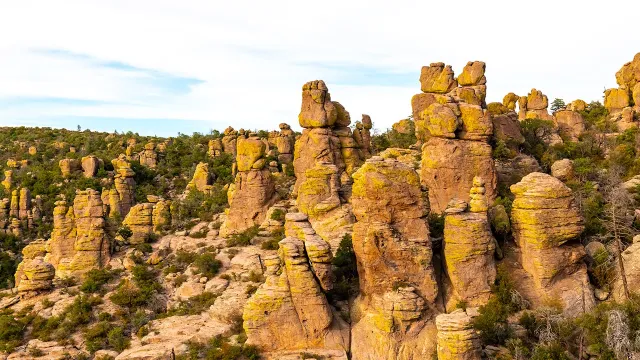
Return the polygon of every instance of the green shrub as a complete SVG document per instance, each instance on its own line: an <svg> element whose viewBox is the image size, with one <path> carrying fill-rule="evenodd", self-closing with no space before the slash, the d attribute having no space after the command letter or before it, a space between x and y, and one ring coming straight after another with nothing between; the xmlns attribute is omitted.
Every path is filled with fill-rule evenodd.
<svg viewBox="0 0 640 360"><path fill-rule="evenodd" d="M214 359L227 360L237 359L256 360L260 359L260 353L256 347L247 345L232 345L227 338L217 336L204 343L190 342L186 343L187 347L187 353L175 358L178 360Z"/></svg>
<svg viewBox="0 0 640 360"><path fill-rule="evenodd" d="M238 234L234 234L229 237L226 242L227 246L231 247L236 246L246 246L250 245L250 241L258 234L259 230L259 226L256 225L248 229L243 232Z"/></svg>
<svg viewBox="0 0 640 360"><path fill-rule="evenodd" d="M345 300L356 293L357 293L359 280L357 269L357 261L353 247L352 238L350 234L345 234L332 261L334 268L334 273L335 279L334 288L329 292L330 298L337 300Z"/></svg>
<svg viewBox="0 0 640 360"><path fill-rule="evenodd" d="M206 277L211 278L215 276L218 272L222 265L221 261L220 261L215 258L215 254L206 252L202 254L197 257L193 263L196 269L197 273L201 274Z"/></svg>
<svg viewBox="0 0 640 360"><path fill-rule="evenodd" d="M285 210L284 210L277 208L271 213L270 218L272 219L270 220L280 221L284 221L286 213Z"/></svg>
<svg viewBox="0 0 640 360"><path fill-rule="evenodd" d="M285 238L284 229L278 229L280 230L276 230L271 233L271 238L261 244L261 248L264 250L277 250L279 247L279 242Z"/></svg>
<svg viewBox="0 0 640 360"><path fill-rule="evenodd" d="M209 228L207 227L203 227L203 228L196 232L191 232L189 233L189 237L198 239L199 238L206 238L207 235L209 231Z"/></svg>
<svg viewBox="0 0 640 360"><path fill-rule="evenodd" d="M156 280L157 275L155 271L151 270L145 265L137 265L132 269L133 283L125 280L121 282L115 292L111 295L110 299L114 304L131 309L149 305L153 295L163 288L161 286Z"/></svg>
<svg viewBox="0 0 640 360"><path fill-rule="evenodd" d="M430 213L428 217L428 221L430 233L432 238L442 238L444 234L444 214L440 214Z"/></svg>
<svg viewBox="0 0 640 360"><path fill-rule="evenodd" d="M93 269L86 273L84 281L80 287L80 291L87 293L94 293L100 291L103 285L104 285L122 273L122 270L116 269L117 270L103 269Z"/></svg>
<svg viewBox="0 0 640 360"><path fill-rule="evenodd" d="M54 340L59 341L65 341L69 339L71 334L81 329L92 321L94 318L92 311L94 306L102 303L102 299L97 296L89 296L81 295L76 298L73 303L63 310L61 314L57 316L53 316L47 319L36 316L31 323L32 327L31 337L46 341Z"/></svg>

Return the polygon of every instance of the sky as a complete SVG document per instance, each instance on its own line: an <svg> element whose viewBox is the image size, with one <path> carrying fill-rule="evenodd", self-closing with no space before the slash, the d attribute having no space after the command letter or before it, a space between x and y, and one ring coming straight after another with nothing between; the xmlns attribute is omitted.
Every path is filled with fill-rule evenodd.
<svg viewBox="0 0 640 360"><path fill-rule="evenodd" d="M334 100L340 101L357 121L363 113L371 115L375 128L383 130L411 113L410 98L420 91L419 78L421 66L434 62L446 62L459 74L467 61L479 60L487 62L488 102L501 100L508 91L523 95L536 88L552 98L601 100L605 88L617 87L614 74L640 50L637 26L640 2L632 0L496 1L363 0L285 1L106 0L20 1L0 0L0 126L43 126L112 131L133 131L144 135L173 136L179 133L219 131L230 125L236 128L273 130L283 121L297 129L302 86L307 80L324 79Z"/></svg>

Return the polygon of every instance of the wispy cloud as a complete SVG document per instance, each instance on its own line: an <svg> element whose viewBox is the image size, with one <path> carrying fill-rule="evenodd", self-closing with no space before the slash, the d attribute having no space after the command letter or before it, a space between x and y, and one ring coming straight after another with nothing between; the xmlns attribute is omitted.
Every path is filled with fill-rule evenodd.
<svg viewBox="0 0 640 360"><path fill-rule="evenodd" d="M222 129L230 124L236 127L275 129L280 121L296 125L302 83L323 78L328 84L333 98L346 106L356 120L362 112L370 114L378 127L383 129L410 113L410 97L419 91L418 77L421 65L443 60L459 72L468 60L487 61L488 99L494 102L510 91L523 95L535 86L552 98L593 100L601 98L603 88L615 86L614 73L639 50L629 37L615 34L634 34L640 3L618 0L610 0L605 7L597 0L584 0L578 8L573 2L541 0L532 5L502 1L480 2L464 0L441 6L426 1L402 0L391 3L381 0L325 1L321 4L289 0L274 0L267 2L228 2L196 0L186 2L139 0L69 0L62 3L25 0L4 5L0 14L0 119L0 126L14 122L76 127L75 121L90 124L107 123L154 134L157 122L181 132L197 127Z"/></svg>

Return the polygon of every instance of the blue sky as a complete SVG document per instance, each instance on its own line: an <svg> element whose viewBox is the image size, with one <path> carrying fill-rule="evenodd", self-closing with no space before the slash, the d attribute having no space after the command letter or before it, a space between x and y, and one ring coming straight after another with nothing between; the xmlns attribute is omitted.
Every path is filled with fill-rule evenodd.
<svg viewBox="0 0 640 360"><path fill-rule="evenodd" d="M499 101L510 91L523 95L535 87L552 98L599 100L605 88L616 87L614 73L640 49L626 34L635 33L635 16L640 10L639 3L620 0L610 0L605 8L600 1L588 0L579 3L538 0L535 7L503 0L480 4L476 1L462 0L439 7L427 1L325 0L322 7L299 1L242 2L118 0L69 0L62 3L26 0L3 5L0 21L0 65L0 125L46 126L126 131L163 136L227 128L275 129L284 121L297 128L301 86L308 80L323 79L328 84L333 99L341 102L356 120L363 112L372 116L375 127L382 130L409 114L411 96L419 91L420 66L439 61L450 64L458 74L469 59L487 62L488 101Z"/></svg>

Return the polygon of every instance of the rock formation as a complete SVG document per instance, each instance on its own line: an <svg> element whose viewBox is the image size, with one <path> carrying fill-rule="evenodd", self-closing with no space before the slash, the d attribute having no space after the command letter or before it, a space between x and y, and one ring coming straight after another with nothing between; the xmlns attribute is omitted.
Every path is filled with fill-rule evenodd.
<svg viewBox="0 0 640 360"><path fill-rule="evenodd" d="M551 175L564 182L573 178L575 174L574 171L573 161L569 159L563 159L554 162L551 167Z"/></svg>
<svg viewBox="0 0 640 360"><path fill-rule="evenodd" d="M76 159L63 159L59 161L59 166L63 177L69 177L72 173L80 170L81 166L80 162Z"/></svg>
<svg viewBox="0 0 640 360"><path fill-rule="evenodd" d="M534 157L524 154L517 154L514 158L505 160L495 160L498 183L499 186L508 187L520 181L525 176L533 172L542 172L542 169L538 162Z"/></svg>
<svg viewBox="0 0 640 360"><path fill-rule="evenodd" d="M10 191L13 185L13 170L8 170L4 171L4 173L5 178L4 179L1 183L3 187L4 187L6 191Z"/></svg>
<svg viewBox="0 0 640 360"><path fill-rule="evenodd" d="M131 244L138 244L146 242L150 234L153 234L153 224L152 217L154 204L149 203L141 203L132 207L121 224L128 226L132 232L132 236L127 240Z"/></svg>
<svg viewBox="0 0 640 360"><path fill-rule="evenodd" d="M496 178L491 147L488 142L493 134L493 126L490 115L484 107L484 94L486 94L486 77L479 74L484 72L484 62L469 62L462 73L464 86L459 89L450 67L438 62L423 68L420 79L423 93L415 95L412 99L413 112L419 139L426 141L422 148L423 153L421 174L422 184L429 188L429 198L432 212L442 213L451 199L456 198L467 201L474 176L480 175L487 179L486 191L490 202L495 198Z"/></svg>
<svg viewBox="0 0 640 360"><path fill-rule="evenodd" d="M445 220L443 249L445 268L451 283L451 293L447 302L447 309L453 309L458 302L464 302L471 306L478 306L483 305L488 301L491 294L491 287L495 281L496 273L494 254L496 247L496 242L492 234L487 214L488 206L484 185L481 178L475 177L470 193L471 199L469 203L455 199L450 202L445 212Z"/></svg>
<svg viewBox="0 0 640 360"><path fill-rule="evenodd" d="M221 155L223 151L223 146L222 139L218 138L210 140L209 139L208 145L208 149L207 154L211 157L217 157Z"/></svg>
<svg viewBox="0 0 640 360"><path fill-rule="evenodd" d="M303 214L287 215L287 237L279 243L278 255L272 255L264 258L266 280L248 301L244 309L243 318L248 344L255 345L267 353L300 350L311 353L316 349L343 351L345 356L349 348L349 327L330 306L324 292L330 284L331 256L328 244L313 232ZM296 221L301 224L289 224Z"/></svg>
<svg viewBox="0 0 640 360"><path fill-rule="evenodd" d="M486 110L489 112L493 126L493 138L496 143L503 142L508 148L518 149L525 141L525 140L521 132L520 123L516 112L499 103L489 103Z"/></svg>
<svg viewBox="0 0 640 360"><path fill-rule="evenodd" d="M154 204L152 214L152 223L154 232L159 233L163 230L164 227L171 225L171 201L162 199L158 199Z"/></svg>
<svg viewBox="0 0 640 360"><path fill-rule="evenodd" d="M194 189L201 192L206 193L210 192L213 184L214 178L213 174L210 174L209 169L209 163L200 162L196 167L192 180L187 184L187 189Z"/></svg>
<svg viewBox="0 0 640 360"><path fill-rule="evenodd" d="M52 281L55 275L55 271L52 265L43 259L46 253L44 240L36 240L27 245L22 251L23 257L22 261L18 266L15 275L15 285L22 297L28 296L43 291L51 289L53 285Z"/></svg>
<svg viewBox="0 0 640 360"><path fill-rule="evenodd" d="M91 156L86 156L81 159L81 166L83 170L84 177L88 178L92 178L97 175L97 173L101 165L101 161L97 157L90 155Z"/></svg>
<svg viewBox="0 0 640 360"><path fill-rule="evenodd" d="M562 301L566 313L574 315L579 314L591 308L594 304L593 294L588 280L586 266L583 261L585 254L584 247L579 243L567 243L579 236L583 229L583 220L575 203L571 190L559 180L549 175L535 172L526 176L518 183L511 186L511 192L516 196L512 206L511 219L513 234L522 254L521 263L525 271L533 277L533 282L541 298L557 298Z"/></svg>
<svg viewBox="0 0 640 360"><path fill-rule="evenodd" d="M221 237L242 232L253 226L261 224L265 219L267 211L276 200L275 186L270 170L266 166L265 154L266 150L266 143L256 136L251 136L246 139L242 137L238 138L236 159L238 172L235 179L233 189L228 196L230 206L227 217L220 230Z"/></svg>
<svg viewBox="0 0 640 360"><path fill-rule="evenodd" d="M26 188L21 188L19 194L19 203L18 218L23 220L28 218L31 214L31 200L32 200L30 191Z"/></svg>
<svg viewBox="0 0 640 360"><path fill-rule="evenodd" d="M147 167L151 169L155 169L157 165L158 159L158 155L155 149L156 147L154 142L150 142L144 145L144 149L139 155L139 160L140 164Z"/></svg>
<svg viewBox="0 0 640 360"><path fill-rule="evenodd" d="M103 204L99 192L91 189L82 191L77 190L72 209L75 226L75 238L71 237L73 230L67 232L69 225L68 220L57 222L63 228L59 228L61 237L49 243L50 252L55 255L49 256L55 267L54 257L60 256L56 269L56 276L61 278L72 276L77 277L92 269L99 268L108 263L110 256L110 242L105 231L105 224ZM73 240L73 251L70 251L69 240ZM59 212L63 212L63 204L59 204ZM60 257L71 253L73 256ZM54 250L54 246L61 247Z"/></svg>
<svg viewBox="0 0 640 360"><path fill-rule="evenodd" d="M361 149L362 157L366 159L372 156L371 145L371 136L370 131L373 125L371 119L369 115L363 114L361 122L356 122L356 128L354 132L353 136L357 145Z"/></svg>
<svg viewBox="0 0 640 360"><path fill-rule="evenodd" d="M289 164L293 162L293 158L295 143L295 133L291 129L289 125L285 123L282 123L279 125L280 131L275 138L275 145L278 151L278 160L283 164Z"/></svg>
<svg viewBox="0 0 640 360"><path fill-rule="evenodd" d="M53 228L50 239L47 243L47 254L45 260L57 268L58 265L63 258L72 258L75 252L74 245L77 234L75 226L75 221L73 207L69 208L64 200L55 201L55 207L53 213Z"/></svg>
<svg viewBox="0 0 640 360"><path fill-rule="evenodd" d="M554 123L558 128L561 134L565 135L570 141L577 141L580 136L585 132L586 128L584 119L580 113L576 111L568 110L561 110L554 113Z"/></svg>
<svg viewBox="0 0 640 360"><path fill-rule="evenodd" d="M635 116L640 110L640 80L640 53L637 53L631 62L626 63L622 67L616 74L616 80L619 87L605 90L605 94L604 105L610 113L611 117L618 125L618 129L621 131L638 126L636 121L634 121Z"/></svg>
<svg viewBox="0 0 640 360"><path fill-rule="evenodd" d="M517 102L520 98L519 96L511 92L510 91L503 99L503 100L502 104L510 110L515 111Z"/></svg>
<svg viewBox="0 0 640 360"><path fill-rule="evenodd" d="M539 119L553 121L553 116L548 113L548 98L540 91L534 88L527 96L520 97L518 101L519 113L519 120L532 119Z"/></svg>
<svg viewBox="0 0 640 360"><path fill-rule="evenodd" d="M306 214L318 234L332 245L332 250L336 251L341 238L349 231L354 219L344 197L348 197L348 193L340 193L343 185L348 186L351 182L349 171L354 171L361 161L359 154L354 146L354 139L349 128L350 116L341 104L331 101L330 95L324 81L310 81L303 86L301 110L299 116L300 125L304 128L302 135L295 143L293 163L296 177L293 193L297 198L297 204L301 211Z"/></svg>
<svg viewBox="0 0 640 360"><path fill-rule="evenodd" d="M473 327L472 321L474 316L471 315L472 311L457 310L449 314L441 314L436 317L436 325L438 330L437 341L437 356L438 360L480 360L482 357L482 343L479 334Z"/></svg>
<svg viewBox="0 0 640 360"><path fill-rule="evenodd" d="M117 173L114 177L114 188L107 193L103 190L102 200L104 204L108 199L109 216L114 217L118 217L122 219L127 215L130 209L135 204L135 182L134 178L135 174L131 168L128 162L124 161L115 161L114 167Z"/></svg>
<svg viewBox="0 0 640 360"><path fill-rule="evenodd" d="M236 145L238 136L238 132L233 129L233 127L229 127L224 130L222 141L223 149L224 152L230 154L235 158L236 154Z"/></svg>
<svg viewBox="0 0 640 360"><path fill-rule="evenodd" d="M352 202L357 221L353 230L353 243L357 261L361 294L354 306L357 310L357 317L352 320L352 356L353 360L366 359L408 359L427 358L434 350L435 329L432 319L438 289L432 265L432 253L427 222L428 202L425 194L421 188L419 176L412 167L393 159L382 160L378 157L371 157L354 175Z"/></svg>

